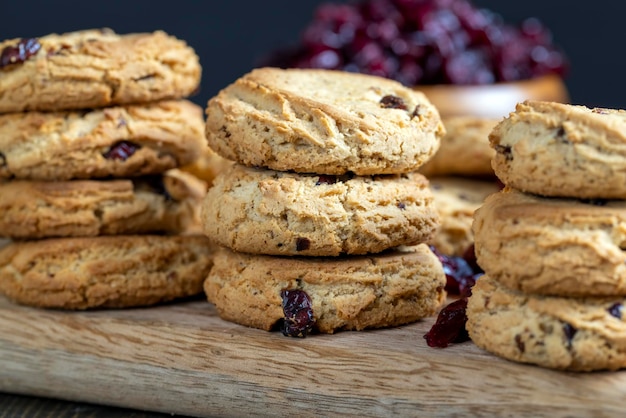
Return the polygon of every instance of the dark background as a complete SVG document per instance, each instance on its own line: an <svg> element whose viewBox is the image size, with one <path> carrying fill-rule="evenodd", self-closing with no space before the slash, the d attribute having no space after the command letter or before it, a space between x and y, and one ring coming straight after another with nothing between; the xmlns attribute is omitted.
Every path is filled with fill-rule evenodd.
<svg viewBox="0 0 626 418"><path fill-rule="evenodd" d="M286 45L297 40L303 27L309 22L316 6L324 2L320 0L289 1L285 0L192 1L188 0L109 0L104 2L64 0L56 1L31 0L27 1L0 0L0 39L40 36L49 33L92 28L109 27L120 33L152 31L160 29L187 41L199 54L203 68L202 90L192 100L202 105L219 90L255 66L262 55L277 47ZM563 48L569 57L571 67L566 79L573 103L626 109L626 55L623 51L626 38L626 2L622 0L582 1L526 0L522 1L474 0L475 6L488 8L502 15L508 23L517 24L526 17L537 17L551 29L555 42Z"/></svg>

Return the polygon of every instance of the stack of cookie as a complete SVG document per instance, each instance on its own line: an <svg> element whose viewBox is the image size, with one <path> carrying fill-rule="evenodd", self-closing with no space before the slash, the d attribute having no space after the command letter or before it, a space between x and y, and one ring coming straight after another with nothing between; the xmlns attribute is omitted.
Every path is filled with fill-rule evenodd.
<svg viewBox="0 0 626 418"><path fill-rule="evenodd" d="M486 273L474 286L467 310L469 335L477 345L508 359L559 369L584 371L626 368L626 256L624 252L626 235L626 112L546 102L523 102L492 131L490 140L497 154L494 158L494 171L507 186L504 190L489 197L475 215L474 227L477 261Z"/></svg>
<svg viewBox="0 0 626 418"><path fill-rule="evenodd" d="M0 291L17 302L40 307L76 309L146 305L202 292L202 283L212 264L210 243L204 235L184 236L199 220L198 206L206 191L202 182L176 168L193 160L204 143L202 109L183 98L198 88L201 69L196 53L183 42L162 32L122 35L106 30L89 30L61 35L50 35L39 38L10 40L0 43L0 236L15 240L0 249Z"/></svg>
<svg viewBox="0 0 626 418"><path fill-rule="evenodd" d="M342 329L360 329L401 325L434 314L444 299L445 278L440 263L424 243L431 238L439 222L427 180L414 171L436 152L443 130L437 110L421 94L388 79L334 71L260 68L236 80L208 102L206 132L210 148L236 163L216 178L203 204L203 225L205 233L224 248L215 255L215 264L205 283L205 292L223 319L269 331L282 322L285 335L303 335L312 330L329 333Z"/></svg>

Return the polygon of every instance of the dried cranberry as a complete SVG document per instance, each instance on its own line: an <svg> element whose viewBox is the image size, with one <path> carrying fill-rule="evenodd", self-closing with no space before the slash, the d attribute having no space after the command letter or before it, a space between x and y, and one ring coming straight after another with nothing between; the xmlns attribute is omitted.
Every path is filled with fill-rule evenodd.
<svg viewBox="0 0 626 418"><path fill-rule="evenodd" d="M309 239L307 238L302 237L298 237L296 240L296 251L304 251L309 249L311 243Z"/></svg>
<svg viewBox="0 0 626 418"><path fill-rule="evenodd" d="M406 206L406 204L402 202L398 202L396 205L399 209L404 210L405 210Z"/></svg>
<svg viewBox="0 0 626 418"><path fill-rule="evenodd" d="M135 153L140 147L140 146L129 141L120 141L115 144L107 151L103 154L104 158L114 160L118 160L125 161Z"/></svg>
<svg viewBox="0 0 626 418"><path fill-rule="evenodd" d="M469 340L469 336L466 330L465 325L467 321L466 309L468 300L467 298L460 298L443 308L438 315L435 323L431 328L424 336L429 347L434 347L445 348L450 344L463 342Z"/></svg>
<svg viewBox="0 0 626 418"><path fill-rule="evenodd" d="M608 308L608 312L614 317L620 319L622 318L623 312L623 304L618 302L617 302Z"/></svg>
<svg viewBox="0 0 626 418"><path fill-rule="evenodd" d="M449 294L467 296L471 293L471 289L475 283L476 279L483 273L474 271L468 262L461 257L455 256L449 256L441 253L431 246L433 253L437 256L443 267L444 272L446 276L446 282L445 289Z"/></svg>
<svg viewBox="0 0 626 418"><path fill-rule="evenodd" d="M563 332L566 338L568 348L571 348L572 342L574 337L577 332L577 329L570 324L568 323L563 323Z"/></svg>
<svg viewBox="0 0 626 418"><path fill-rule="evenodd" d="M284 316L283 327L282 331L285 336L298 337L304 337L311 332L315 323L311 300L309 296L305 291L296 289L292 290L285 289L281 293L282 305Z"/></svg>
<svg viewBox="0 0 626 418"><path fill-rule="evenodd" d="M468 247L463 253L462 257L476 274L480 273L484 273L484 270L479 266L477 262L477 258L475 252L475 246L472 242Z"/></svg>
<svg viewBox="0 0 626 418"><path fill-rule="evenodd" d="M20 39L16 46L8 46L4 48L0 54L0 68L2 68L14 64L22 63L35 54L41 49L41 45L36 38L29 38L25 39Z"/></svg>
<svg viewBox="0 0 626 418"><path fill-rule="evenodd" d="M316 183L316 187L322 184L334 184L338 181L337 176L331 175L320 175Z"/></svg>
<svg viewBox="0 0 626 418"><path fill-rule="evenodd" d="M389 108L406 110L407 108L402 98L395 96L391 95L387 95L383 97L382 97L380 101L382 107L385 108Z"/></svg>

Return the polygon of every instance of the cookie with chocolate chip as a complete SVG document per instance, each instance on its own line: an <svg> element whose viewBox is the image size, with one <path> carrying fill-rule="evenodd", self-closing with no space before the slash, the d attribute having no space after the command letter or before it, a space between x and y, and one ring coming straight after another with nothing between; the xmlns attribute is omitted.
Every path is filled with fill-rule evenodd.
<svg viewBox="0 0 626 418"><path fill-rule="evenodd" d="M205 234L222 245L241 252L276 255L332 256L343 254L356 254L375 253L400 245L412 245L428 241L436 231L439 218L427 180L419 173L382 176L340 176L292 173L246 167L234 163L230 168L219 175L205 197L201 215Z"/></svg>
<svg viewBox="0 0 626 418"><path fill-rule="evenodd" d="M117 34L108 29L79 31L62 34L51 34L36 38L11 39L0 42L0 113L20 112L37 110L50 111L90 108L184 98L196 91L200 83L201 69L198 57L193 49L183 41L161 31L149 33Z"/></svg>
<svg viewBox="0 0 626 418"><path fill-rule="evenodd" d="M204 289L209 301L215 305L221 318L244 325L269 331L281 327L287 335L302 336L309 332L333 333L342 330L359 330L395 326L410 323L432 315L440 308L446 296L444 288L446 279L440 262L425 244L369 256L321 257L279 257L239 253L223 248L216 252L213 267L204 284Z"/></svg>
<svg viewBox="0 0 626 418"><path fill-rule="evenodd" d="M609 296L602 298L573 298L531 295L510 289L487 275L483 275L477 282L468 301L466 327L470 337L476 345L494 354L513 361L533 364L549 368L574 371L615 370L626 368L626 313L624 296Z"/></svg>
<svg viewBox="0 0 626 418"><path fill-rule="evenodd" d="M136 176L161 173L166 170L190 163L195 160L205 145L202 109L189 101L163 101L141 105L131 105L81 111L43 112L27 112L0 115L0 179L40 180L44 181Z"/></svg>
<svg viewBox="0 0 626 418"><path fill-rule="evenodd" d="M547 196L587 198L626 199L626 111L611 109L594 108L549 102L526 101L517 105L516 110L498 124L490 134L490 142L496 153L493 160L494 171L501 181L507 185L526 192Z"/></svg>
<svg viewBox="0 0 626 418"><path fill-rule="evenodd" d="M209 146L222 156L244 165L262 167L280 171L340 175L350 172L361 175L406 173L416 170L434 154L445 131L437 110L423 94L391 80L369 75L327 70L259 68L243 76L222 90L208 102L206 130Z"/></svg>
<svg viewBox="0 0 626 418"><path fill-rule="evenodd" d="M60 181L56 182L17 180L0 184L0 237L8 237L16 239L34 239L69 236L88 236L145 233L182 233L199 225L199 208L206 191L205 183L191 175L173 168L164 174L125 179Z"/></svg>
<svg viewBox="0 0 626 418"><path fill-rule="evenodd" d="M44 308L73 309L104 308L119 308L150 305L202 293L202 286L213 264L214 246L208 238L200 235L177 236L137 235L61 238L12 242L0 249L0 292L17 303Z"/></svg>

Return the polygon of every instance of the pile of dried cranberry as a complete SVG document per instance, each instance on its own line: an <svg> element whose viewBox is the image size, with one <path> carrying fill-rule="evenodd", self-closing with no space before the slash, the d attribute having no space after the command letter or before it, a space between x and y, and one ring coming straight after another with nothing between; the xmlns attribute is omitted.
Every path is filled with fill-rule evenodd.
<svg viewBox="0 0 626 418"><path fill-rule="evenodd" d="M475 7L470 0L362 0L346 4L323 3L315 12L313 21L305 28L298 45L275 52L262 61L260 65L287 68L324 68L371 74L398 80L406 85L429 84L480 84L527 79L550 73L563 74L566 70L566 61L562 52L553 44L550 31L536 18L526 19L519 27L506 24L498 14Z"/></svg>

